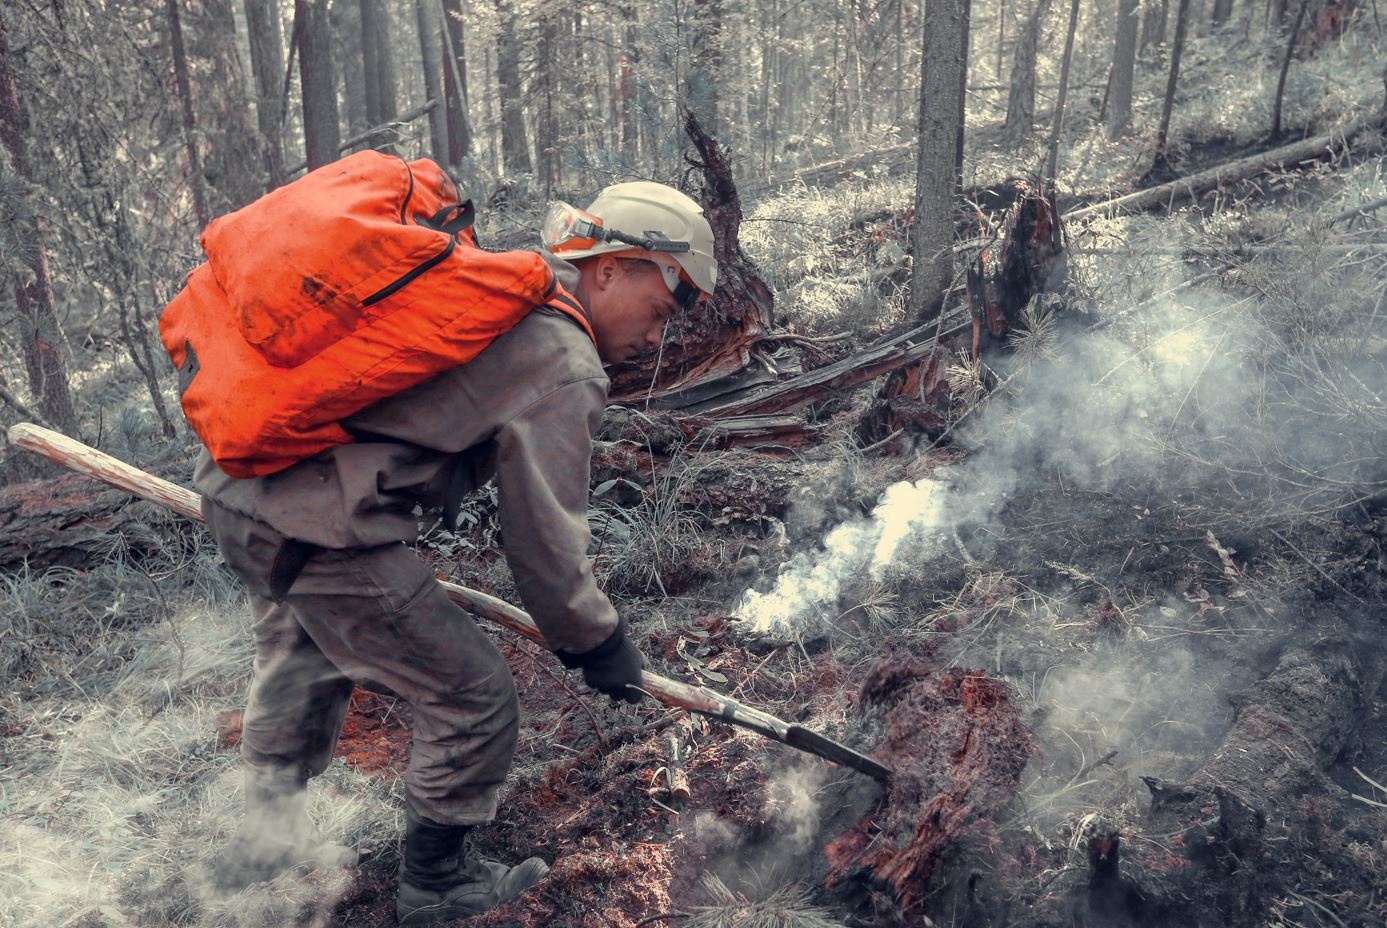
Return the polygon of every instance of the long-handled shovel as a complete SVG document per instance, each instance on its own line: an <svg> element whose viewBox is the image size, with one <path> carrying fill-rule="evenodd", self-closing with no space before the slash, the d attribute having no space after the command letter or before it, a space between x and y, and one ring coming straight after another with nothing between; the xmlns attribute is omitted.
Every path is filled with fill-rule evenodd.
<svg viewBox="0 0 1387 928"><path fill-rule="evenodd" d="M761 735L860 772L884 783L890 779L892 771L872 758L798 725L792 724L703 687L689 685L647 671L643 672L642 689L660 702L747 728ZM8 432L11 443L148 500L158 503L192 519L202 520L197 493L150 474L62 434L28 423L13 425ZM493 621L534 642L544 644L542 634L526 612L492 596L444 581L443 586L452 600L471 613Z"/></svg>

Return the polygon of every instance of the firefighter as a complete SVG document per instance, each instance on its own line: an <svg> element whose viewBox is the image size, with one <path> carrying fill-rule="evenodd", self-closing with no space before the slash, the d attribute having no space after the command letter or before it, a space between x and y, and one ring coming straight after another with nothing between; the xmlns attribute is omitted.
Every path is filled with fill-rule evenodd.
<svg viewBox="0 0 1387 928"><path fill-rule="evenodd" d="M326 769L355 685L392 692L410 704L414 722L410 761L403 777L407 816L397 907L400 924L415 928L483 912L518 897L549 871L537 857L512 866L481 858L473 848L476 830L497 816L497 792L511 766L518 730L517 698L508 666L472 617L455 604L411 547L417 536L416 507L441 509L450 526L465 496L494 478L505 554L521 600L566 668L580 670L587 685L613 698L636 702L643 658L591 573L587 518L591 441L604 413L608 383L604 369L659 345L666 322L715 290L712 228L695 201L672 188L647 181L609 186L585 211L555 203L541 233L545 259L586 315L593 336L561 312L538 308L469 362L365 408L342 423L354 439L269 476L238 480L224 473L204 450L194 476L208 524L228 566L248 585L253 616L254 672L243 724L242 755L246 776L244 821L213 863L214 884L231 892L299 866L332 858L313 837L306 816L306 782Z"/></svg>

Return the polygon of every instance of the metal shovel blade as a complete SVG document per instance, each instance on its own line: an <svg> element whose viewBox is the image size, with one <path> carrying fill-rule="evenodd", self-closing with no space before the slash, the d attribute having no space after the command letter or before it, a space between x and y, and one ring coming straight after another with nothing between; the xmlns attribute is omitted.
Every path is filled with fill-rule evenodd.
<svg viewBox="0 0 1387 928"><path fill-rule="evenodd" d="M799 750L811 753L843 766L856 770L884 784L889 782L892 776L891 770L877 761L838 742L798 725L789 725L783 742Z"/></svg>

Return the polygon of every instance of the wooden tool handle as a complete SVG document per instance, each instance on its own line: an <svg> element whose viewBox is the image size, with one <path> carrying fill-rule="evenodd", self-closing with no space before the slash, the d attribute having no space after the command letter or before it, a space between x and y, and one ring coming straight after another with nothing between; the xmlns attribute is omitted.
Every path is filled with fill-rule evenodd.
<svg viewBox="0 0 1387 928"><path fill-rule="evenodd" d="M202 521L200 496L192 490L160 478L60 433L29 423L18 423L8 430L9 439L15 445L170 509L191 519ZM445 581L440 581L450 598L465 610L507 628L532 641L547 647L542 634L528 613L496 597ZM673 707L717 715L724 711L724 701L707 690L644 671L641 687L658 701Z"/></svg>

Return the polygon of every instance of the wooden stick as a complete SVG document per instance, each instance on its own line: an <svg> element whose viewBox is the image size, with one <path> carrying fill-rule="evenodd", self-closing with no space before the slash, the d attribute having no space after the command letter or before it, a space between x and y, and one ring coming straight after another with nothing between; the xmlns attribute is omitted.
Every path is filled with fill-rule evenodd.
<svg viewBox="0 0 1387 928"><path fill-rule="evenodd" d="M695 712L752 730L763 736L855 769L881 781L889 779L890 770L878 762L828 738L703 687L679 682L645 670L639 691L666 705ZM200 496L191 490L148 473L60 433L29 423L18 423L7 432L12 444L166 507L189 518L203 522ZM445 581L439 581L451 600L469 612L503 626L529 640L549 648L531 616L501 599Z"/></svg>

